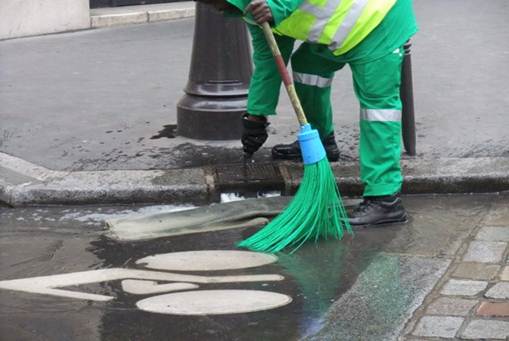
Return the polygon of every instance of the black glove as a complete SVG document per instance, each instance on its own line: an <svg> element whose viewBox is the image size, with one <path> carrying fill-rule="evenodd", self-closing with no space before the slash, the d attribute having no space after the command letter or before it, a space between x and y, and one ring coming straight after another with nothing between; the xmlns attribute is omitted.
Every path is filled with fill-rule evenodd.
<svg viewBox="0 0 509 341"><path fill-rule="evenodd" d="M269 123L265 121L255 121L247 119L248 113L242 117L242 126L243 128L241 140L243 147L244 153L251 155L255 152L261 147L268 137L266 129L269 125Z"/></svg>

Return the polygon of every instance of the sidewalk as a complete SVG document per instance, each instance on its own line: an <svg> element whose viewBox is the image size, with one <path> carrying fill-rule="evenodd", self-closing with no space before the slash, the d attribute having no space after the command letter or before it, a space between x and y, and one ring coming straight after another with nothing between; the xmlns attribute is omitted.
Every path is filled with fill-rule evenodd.
<svg viewBox="0 0 509 341"><path fill-rule="evenodd" d="M415 313L411 321L407 324L405 333L407 337L402 339L410 341L423 338L439 337L445 340L449 340L457 338L470 340L491 339L507 339L509 335L509 268L507 262L509 239L509 231L508 227L509 213L507 202L496 202L487 213L479 227L471 231L469 238L464 240L448 270Z"/></svg>
<svg viewBox="0 0 509 341"><path fill-rule="evenodd" d="M205 191L209 199L217 197L211 187L238 190L235 176L221 169L239 169L242 154L239 141L199 141L171 135L176 121L176 106L187 80L193 36L193 19L172 21L84 31L0 42L0 150L3 160L0 166L2 200L12 204L71 202L81 195L85 202L174 200L163 193L181 191L173 184L185 185ZM507 58L509 27L506 22L509 12L505 1L455 0L446 2L417 0L415 6L421 30L413 41L412 54L417 130L417 158L404 157L406 193L481 191L500 191L508 189L509 117L506 113L509 103L506 91L509 86ZM353 94L349 71L345 68L333 83L336 135L342 154L342 160L334 166L347 194L358 195L358 186L349 186L357 181L358 108ZM251 179L260 184L266 180L286 193L292 193L298 174L298 164L273 163L270 157L270 149L274 144L293 141L297 128L289 103L284 93L281 97L280 114L271 120L270 136L262 151L256 154ZM40 168L45 175L42 179L25 169ZM102 185L97 189L86 185L90 183ZM295 169L295 175L285 173L287 169ZM114 193L120 187L118 195L109 196L104 193ZM183 168L192 169L185 173L177 171ZM198 194L192 189L189 199ZM483 10L482 15L476 12L480 5ZM152 193L137 197L134 193ZM455 20L450 20L450 13L455 13Z"/></svg>

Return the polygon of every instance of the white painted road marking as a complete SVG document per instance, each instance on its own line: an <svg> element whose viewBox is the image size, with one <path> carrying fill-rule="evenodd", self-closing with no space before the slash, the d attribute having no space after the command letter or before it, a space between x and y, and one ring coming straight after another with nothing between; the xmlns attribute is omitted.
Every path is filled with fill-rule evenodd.
<svg viewBox="0 0 509 341"><path fill-rule="evenodd" d="M274 274L212 276L189 275L169 272L166 270L197 271L230 270L257 267L277 262L277 256L246 251L226 250L204 250L161 254L138 259L137 264L144 264L148 267L165 271L156 271L120 268L103 269L20 279L0 281L0 289L4 289L63 297L96 301L108 301L115 298L111 296L63 289L65 287L120 280L123 291L131 294L142 295L180 291L176 293L154 296L140 301L136 304L142 310L159 313L185 315L226 314L241 313L271 309L288 304L292 301L291 297L276 292L253 290L193 290L201 287L197 284L283 281L283 276Z"/></svg>
<svg viewBox="0 0 509 341"><path fill-rule="evenodd" d="M191 291L167 294L151 297L137 302L137 306L142 310L157 313L179 315L206 315L229 314L245 313L272 309L286 305L292 302L292 298L286 295L274 292L255 290L198 290L196 291Z"/></svg>
<svg viewBox="0 0 509 341"><path fill-rule="evenodd" d="M201 250L199 251L191 251L160 254L146 257L138 260L135 264L143 264L148 268L160 270L187 271L201 271L224 270L230 270L257 267L269 264L276 262L278 258L274 255L268 254L245 251L227 250Z"/></svg>
<svg viewBox="0 0 509 341"><path fill-rule="evenodd" d="M229 276L206 276L190 275L130 269L116 268L105 269L46 276L0 281L0 288L26 292L97 301L107 301L115 298L111 296L92 294L81 292L57 289L63 287L125 279L134 279L179 282L204 283L221 283L278 281L283 280L284 276L273 274Z"/></svg>
<svg viewBox="0 0 509 341"><path fill-rule="evenodd" d="M139 280L122 280L122 289L126 292L133 294L141 295L159 293L176 291L183 290L196 289L200 287L196 284L188 283L179 283L159 284L155 281Z"/></svg>

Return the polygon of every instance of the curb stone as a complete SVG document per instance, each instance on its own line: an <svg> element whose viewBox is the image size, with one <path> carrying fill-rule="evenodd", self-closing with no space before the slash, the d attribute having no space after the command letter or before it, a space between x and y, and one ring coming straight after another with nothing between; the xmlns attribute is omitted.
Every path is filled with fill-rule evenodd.
<svg viewBox="0 0 509 341"><path fill-rule="evenodd" d="M109 27L122 25L146 23L180 19L195 17L195 6L194 2L188 1L183 2L148 5L126 6L111 8L103 8L91 9L90 14L90 28L96 28Z"/></svg>
<svg viewBox="0 0 509 341"><path fill-rule="evenodd" d="M301 164L292 162L273 162L253 164L247 174L242 164L218 165L186 169L152 170L77 171L71 172L51 170L7 154L0 152L0 202L12 206L18 206L52 204L97 204L165 202L202 204L218 201L221 193L229 192L278 191L286 195L294 194L302 177L303 170ZM449 158L432 160L410 159L402 161L404 176L403 194L450 193L474 193L497 192L509 190L509 158ZM358 175L358 166L356 162L347 163L331 163L343 196L357 196L361 194L362 187Z"/></svg>

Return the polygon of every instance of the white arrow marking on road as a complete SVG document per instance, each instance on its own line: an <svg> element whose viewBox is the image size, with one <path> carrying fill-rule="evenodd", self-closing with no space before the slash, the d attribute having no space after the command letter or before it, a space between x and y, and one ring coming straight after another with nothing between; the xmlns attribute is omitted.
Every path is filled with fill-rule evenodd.
<svg viewBox="0 0 509 341"><path fill-rule="evenodd" d="M196 289L200 287L196 284L188 283L175 283L159 284L155 281L139 280L127 280L122 280L122 288L126 293L142 295L149 294L177 291L180 290Z"/></svg>
<svg viewBox="0 0 509 341"><path fill-rule="evenodd" d="M89 300L98 301L107 301L115 298L110 296L58 289L64 287L116 280L127 279L134 279L177 282L206 283L258 282L271 281L280 281L284 279L282 275L271 274L228 276L206 276L190 275L162 272L117 268L112 268L108 269L104 269L71 273L11 280L0 281L0 288L18 291Z"/></svg>

